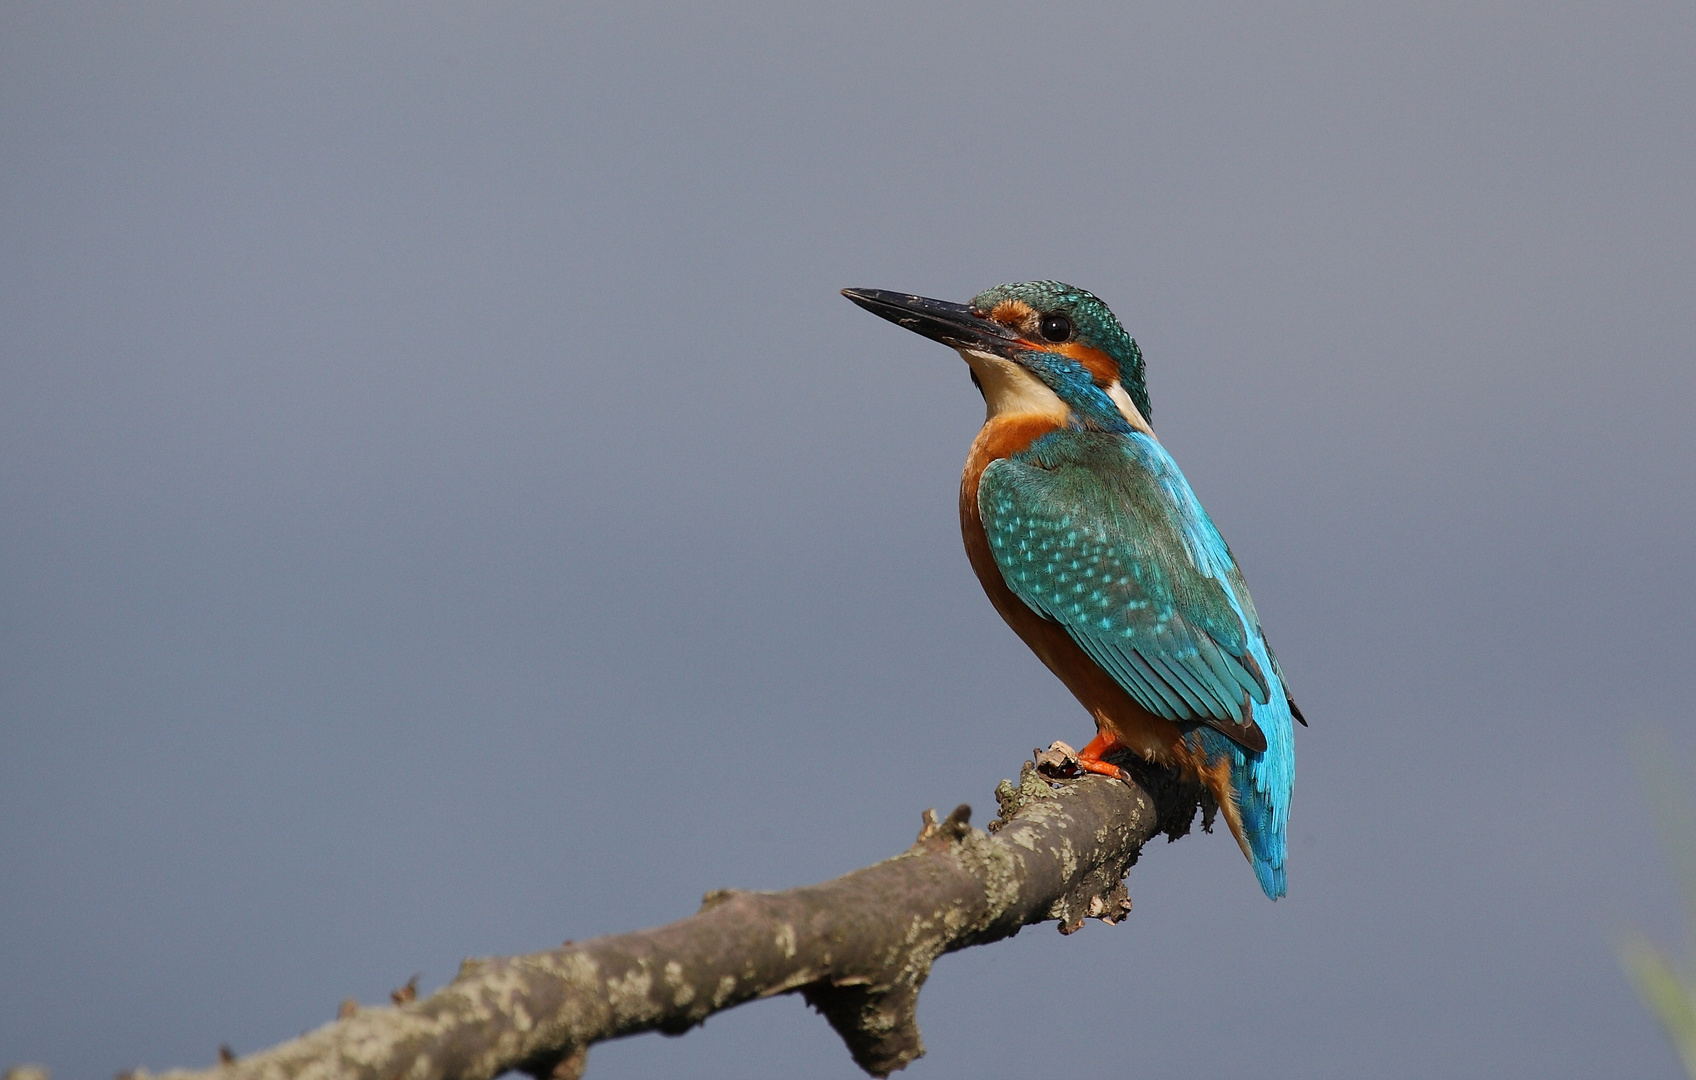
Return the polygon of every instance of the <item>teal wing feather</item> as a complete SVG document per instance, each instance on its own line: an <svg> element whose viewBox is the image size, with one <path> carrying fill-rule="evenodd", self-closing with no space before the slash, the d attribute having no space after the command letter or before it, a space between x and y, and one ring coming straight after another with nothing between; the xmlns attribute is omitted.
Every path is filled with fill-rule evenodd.
<svg viewBox="0 0 1696 1080"><path fill-rule="evenodd" d="M1285 894L1286 835L1294 773L1293 722L1300 718L1262 632L1248 590L1231 553L1170 456L1147 435L1067 431L1048 434L1020 454L994 462L983 473L978 492L979 509L994 558L1008 586L1028 606L1063 625L1073 639L1137 701L1156 715L1191 724L1182 737L1210 759L1226 758L1256 878L1273 899Z"/></svg>
<svg viewBox="0 0 1696 1080"><path fill-rule="evenodd" d="M1260 631L1247 590L1229 550L1170 457L1148 436L1065 431L1051 434L1018 455L991 463L979 483L979 508L994 559L1011 590L1036 611L1062 624L1078 644L1144 708L1167 719L1211 725L1255 751L1266 743L1254 720L1253 704L1265 705L1273 692L1266 664L1257 657Z"/></svg>

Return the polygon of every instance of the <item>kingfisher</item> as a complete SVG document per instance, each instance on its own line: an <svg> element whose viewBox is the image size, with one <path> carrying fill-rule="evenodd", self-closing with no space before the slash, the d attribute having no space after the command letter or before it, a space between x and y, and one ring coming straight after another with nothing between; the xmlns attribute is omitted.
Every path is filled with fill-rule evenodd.
<svg viewBox="0 0 1696 1080"><path fill-rule="evenodd" d="M1233 555L1175 462L1154 434L1141 350L1104 302L1085 290L1053 280L997 285L964 305L886 290L844 289L843 295L869 312L958 350L986 404L986 420L970 447L961 480L959 512L969 563L998 613L1094 718L1097 732L1077 756L1082 770L1129 779L1108 757L1123 750L1200 782L1213 798L1268 898L1286 895L1286 837L1294 771L1293 721L1307 724L1290 695Z"/></svg>

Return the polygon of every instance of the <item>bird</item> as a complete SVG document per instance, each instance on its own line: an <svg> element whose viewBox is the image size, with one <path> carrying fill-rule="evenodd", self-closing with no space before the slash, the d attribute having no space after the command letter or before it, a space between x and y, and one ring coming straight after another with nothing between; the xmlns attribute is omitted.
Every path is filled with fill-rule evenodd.
<svg viewBox="0 0 1696 1080"><path fill-rule="evenodd" d="M1201 783L1211 795L1268 898L1286 895L1287 832L1294 775L1294 722L1304 725L1231 551L1153 429L1142 352L1106 303L1088 291L1054 280L1000 284L961 304L887 290L843 289L843 296L876 315L959 351L986 405L986 420L971 444L961 479L959 513L969 564L1001 617L1094 718L1097 733L1077 755L1082 771L1129 779L1108 757L1124 751Z"/></svg>

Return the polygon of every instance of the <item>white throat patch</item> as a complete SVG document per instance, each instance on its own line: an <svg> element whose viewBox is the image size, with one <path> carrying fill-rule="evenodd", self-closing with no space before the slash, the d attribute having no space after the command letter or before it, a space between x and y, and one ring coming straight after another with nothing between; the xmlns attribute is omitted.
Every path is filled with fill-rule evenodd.
<svg viewBox="0 0 1696 1080"><path fill-rule="evenodd" d="M1030 371L1009 360L983 351L959 349L960 354L978 378L986 403L986 421L1005 414L1046 416L1064 424L1072 412L1059 396ZM1114 380L1104 391L1132 429L1154 437L1151 426L1119 382Z"/></svg>
<svg viewBox="0 0 1696 1080"><path fill-rule="evenodd" d="M1067 405L1045 384L1032 373L1011 361L993 354L975 350L959 349L960 354L970 367L980 383L987 408L986 421L1005 414L1048 415L1063 424L1071 412Z"/></svg>

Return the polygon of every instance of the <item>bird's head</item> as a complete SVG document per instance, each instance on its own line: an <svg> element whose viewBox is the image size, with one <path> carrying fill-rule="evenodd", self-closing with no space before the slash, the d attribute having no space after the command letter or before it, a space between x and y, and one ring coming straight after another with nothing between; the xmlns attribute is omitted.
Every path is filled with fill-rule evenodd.
<svg viewBox="0 0 1696 1080"><path fill-rule="evenodd" d="M1104 302L1085 290L1051 280L1000 285L983 292L964 305L884 290L844 289L843 295L873 313L958 350L971 369L973 381L984 394L990 418L1003 413L1046 413L1071 426L1096 430L1122 430L1126 427L1150 433L1150 411L1140 350Z"/></svg>

